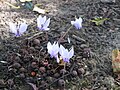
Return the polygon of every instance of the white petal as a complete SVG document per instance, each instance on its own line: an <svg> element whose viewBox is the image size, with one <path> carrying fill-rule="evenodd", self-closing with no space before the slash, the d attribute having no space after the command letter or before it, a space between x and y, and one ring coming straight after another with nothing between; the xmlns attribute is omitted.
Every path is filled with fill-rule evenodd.
<svg viewBox="0 0 120 90"><path fill-rule="evenodd" d="M57 57L56 55L57 63L61 62L60 61L59 57L58 59L58 54Z"/></svg>
<svg viewBox="0 0 120 90"><path fill-rule="evenodd" d="M75 21L71 21L71 24L74 25Z"/></svg>
<svg viewBox="0 0 120 90"><path fill-rule="evenodd" d="M44 23L43 28L44 30L48 30L48 27L50 23L50 18Z"/></svg>
<svg viewBox="0 0 120 90"><path fill-rule="evenodd" d="M68 43L70 43L70 39L68 35L67 41L68 39Z"/></svg>
<svg viewBox="0 0 120 90"><path fill-rule="evenodd" d="M17 28L15 24L11 22L9 22L9 26L12 33L17 34Z"/></svg>
<svg viewBox="0 0 120 90"><path fill-rule="evenodd" d="M45 28L44 26L43 30L47 31L51 29L49 28Z"/></svg>
<svg viewBox="0 0 120 90"><path fill-rule="evenodd" d="M65 58L69 58L69 54L67 49L66 48L63 52L63 56L61 57Z"/></svg>
<svg viewBox="0 0 120 90"><path fill-rule="evenodd" d="M49 41L47 45L48 53L50 54L52 49L52 45Z"/></svg>
<svg viewBox="0 0 120 90"><path fill-rule="evenodd" d="M79 22L83 23L82 22L82 18L80 17L79 17Z"/></svg>
<svg viewBox="0 0 120 90"><path fill-rule="evenodd" d="M63 59L68 58L69 58L68 50L66 49L61 45L60 48L59 52L61 56Z"/></svg>
<svg viewBox="0 0 120 90"><path fill-rule="evenodd" d="M54 45L53 43L53 50L55 55L58 54L59 50L59 47L58 42Z"/></svg>
<svg viewBox="0 0 120 90"><path fill-rule="evenodd" d="M81 26L82 22L82 18L79 18L76 22L80 24Z"/></svg>
<svg viewBox="0 0 120 90"><path fill-rule="evenodd" d="M37 25L40 29L41 27L41 20L42 18L40 14L39 17L37 19Z"/></svg>
<svg viewBox="0 0 120 90"><path fill-rule="evenodd" d="M46 16L44 16L41 21L42 22L40 23L44 25L46 21Z"/></svg>
<svg viewBox="0 0 120 90"><path fill-rule="evenodd" d="M71 21L72 26L73 25L78 29L80 29L82 26L82 18L80 16L79 19L75 18L75 21Z"/></svg>
<svg viewBox="0 0 120 90"><path fill-rule="evenodd" d="M41 28L43 27L40 25L44 25L44 24L46 20L46 16L42 17L40 14L39 17L37 19L37 25L40 29Z"/></svg>
<svg viewBox="0 0 120 90"><path fill-rule="evenodd" d="M69 50L69 58L71 58L74 54L74 50L72 45L70 52Z"/></svg>
<svg viewBox="0 0 120 90"><path fill-rule="evenodd" d="M28 25L25 23L21 23L19 30L19 33L22 34L27 30Z"/></svg>
<svg viewBox="0 0 120 90"><path fill-rule="evenodd" d="M60 46L59 53L62 57L63 55L63 51L64 53L65 49L61 44Z"/></svg>
<svg viewBox="0 0 120 90"><path fill-rule="evenodd" d="M78 29L80 29L82 27L82 23L77 19L74 24L74 26Z"/></svg>

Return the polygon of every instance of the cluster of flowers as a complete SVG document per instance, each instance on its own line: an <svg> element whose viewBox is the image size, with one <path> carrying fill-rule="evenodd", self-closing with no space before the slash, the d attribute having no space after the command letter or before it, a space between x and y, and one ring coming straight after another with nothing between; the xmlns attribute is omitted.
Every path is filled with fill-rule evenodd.
<svg viewBox="0 0 120 90"><path fill-rule="evenodd" d="M22 23L17 25L14 23L10 22L9 24L11 32L15 34L15 36L21 36L27 29L28 25L26 23ZM45 15L43 18L40 14L39 17L37 19L37 28L38 26L39 30L44 31L50 30L48 27L50 23L50 18L48 19L47 20ZM75 21L71 21L72 26L73 25L78 29L80 29L82 26L82 18L77 19L77 17Z"/></svg>
<svg viewBox="0 0 120 90"><path fill-rule="evenodd" d="M11 32L14 34L16 35L14 36L18 36L18 37L22 35L27 29L28 25L26 23L22 23L17 25L14 23L10 22L9 24ZM42 17L41 14L37 19L37 27L40 29L38 30L45 31L49 30L48 25L49 27L50 21L50 17L47 21L46 16Z"/></svg>
<svg viewBox="0 0 120 90"><path fill-rule="evenodd" d="M48 52L51 56L52 57L56 58L56 59L59 64L60 61L58 56L59 54L62 58L64 62L69 62L70 58L74 55L74 52L73 45L70 50L66 49L61 45L60 44L60 48L58 42L54 42L52 45L49 41L47 45ZM28 25L26 23L22 23L17 25L14 23L10 22L9 24L11 32L17 36L17 37L22 35L27 29ZM43 18L41 15L37 18L37 27L38 27L40 31L46 31L51 29L49 28L48 27L50 23L50 17L48 20L45 15ZM78 18L74 18L76 19L75 21L71 21L71 24L77 28L75 29L79 29L82 28L82 18L77 19Z"/></svg>
<svg viewBox="0 0 120 90"><path fill-rule="evenodd" d="M61 44L59 48L58 42L54 42L52 45L49 41L47 45L48 52L51 56L52 57L56 58L56 59L59 64L60 60L58 56L58 52L62 58L64 62L69 62L70 58L74 55L74 52L73 45L70 50L66 49L65 49Z"/></svg>

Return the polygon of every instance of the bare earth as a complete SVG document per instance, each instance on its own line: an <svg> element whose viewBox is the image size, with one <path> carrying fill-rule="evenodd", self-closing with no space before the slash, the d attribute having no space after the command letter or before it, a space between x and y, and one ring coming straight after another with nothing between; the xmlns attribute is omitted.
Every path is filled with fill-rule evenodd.
<svg viewBox="0 0 120 90"><path fill-rule="evenodd" d="M25 9L16 9L11 7L5 3L6 1L12 4L16 4L14 0L5 0L3 3L1 0L0 5L0 61L6 61L7 64L0 63L0 90L32 90L24 87L29 84L27 83L32 83L37 86L39 90L63 90L63 88L67 90L120 90L120 80L116 80L117 76L112 70L112 66L111 51L116 48L120 48L120 0L115 0L115 2L106 3L100 2L103 0L34 0L32 4L40 4L40 8L50 11L44 15L51 18L50 29L48 33L49 38L47 40L44 33L32 38L33 33L33 32L37 30L36 25L36 19L39 14L29 10ZM81 30L77 30L73 27L65 38L61 44L67 47L71 47L72 44L75 49L75 54L70 63L67 67L66 72L64 78L61 74L61 68L57 68L55 60L47 56L47 60L45 57L47 54L46 46L48 41L57 41L63 33L65 33L67 29L71 26L70 22L76 17L83 17L83 27ZM10 35L9 22L24 22L22 21L29 23L29 28L26 34L19 38L15 38ZM99 17L108 18L103 24L98 26L91 22L95 17ZM49 70L47 66L44 66L42 61L44 58L48 61L51 66ZM43 73L39 72L41 66L47 70ZM65 81L65 87L62 87L61 83L59 83L61 79ZM39 45L34 44L34 39L38 39L40 41ZM37 73L35 76L31 76L31 71L35 71ZM70 44L66 41L69 35L71 42ZM26 72L20 72L21 68L26 69ZM37 63L37 66L35 67L32 66L33 62ZM21 65L17 68L14 66L16 63ZM79 71L81 68L85 71L84 73ZM35 50L31 51L31 46ZM13 84L7 83L11 81ZM30 34L27 37L27 33ZM55 76L56 74L61 76ZM21 77L22 74L25 77ZM31 38L29 41L28 38ZM90 56L87 55L90 54ZM31 59L32 56L32 61ZM62 69L63 71L63 66ZM23 83L20 82L25 82Z"/></svg>

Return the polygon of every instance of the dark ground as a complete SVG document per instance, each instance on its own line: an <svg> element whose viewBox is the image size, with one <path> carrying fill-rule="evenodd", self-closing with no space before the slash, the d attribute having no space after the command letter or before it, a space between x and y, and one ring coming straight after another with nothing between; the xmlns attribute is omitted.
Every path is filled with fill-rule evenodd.
<svg viewBox="0 0 120 90"><path fill-rule="evenodd" d="M47 42L46 38L46 34L42 33L38 35L33 31L37 30L36 25L36 18L39 15L31 11L22 9L20 10L13 9L8 6L2 6L6 8L1 8L0 21L1 38L0 51L0 61L6 61L6 63L0 62L0 90L32 90L30 83L37 86L39 90L64 90L62 89L69 90L120 90L120 81L116 79L117 75L113 73L111 64L112 64L111 54L112 50L116 48L120 48L120 17L120 2L119 0L114 3L103 3L98 0L57 0L38 0L33 3L41 3L41 8L46 9L50 11L46 16L51 18L50 29L48 32L48 40ZM47 53L46 47L47 43L49 41L53 42L58 40L63 33L71 26L70 21L73 20L75 16L79 17L79 16L83 18L83 27L81 30L77 30L74 28L72 28L61 44L69 48L73 45L75 50L75 54L70 63L66 65L66 70L63 69L63 66L58 65L55 61L55 59L51 59ZM22 21L26 20L30 25L28 31L29 34L26 33L23 37L16 38L9 36L9 32L8 21ZM95 18L95 17L99 17L108 18L102 25L96 25L89 21ZM67 41L68 34L71 41L70 45ZM36 39L40 41L36 43ZM47 61L48 65L45 64Z"/></svg>

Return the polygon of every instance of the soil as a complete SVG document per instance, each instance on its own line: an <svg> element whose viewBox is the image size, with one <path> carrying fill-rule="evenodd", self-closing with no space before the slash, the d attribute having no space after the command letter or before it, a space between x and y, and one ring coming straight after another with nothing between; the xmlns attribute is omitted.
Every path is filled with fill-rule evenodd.
<svg viewBox="0 0 120 90"><path fill-rule="evenodd" d="M116 48L120 48L120 16L120 1L116 0L115 2L109 3L104 3L99 0L37 0L32 2L35 4L40 4L40 8L50 11L44 15L51 18L50 29L47 33L45 32L39 32L36 26L36 19L39 14L25 8L15 9L11 7L3 2L0 2L0 38L0 80L0 90L120 90L120 82L117 78L117 74L114 73L112 67L112 61L111 54L112 50ZM67 48L74 46L74 53L75 51L74 57L71 58L70 63L67 63L65 69L63 63L57 63L55 59L50 57L50 56L47 52L47 44L49 41L53 43L54 41L58 41L59 39L71 26L70 22L76 17L82 17L83 21L82 25L82 29L78 30L73 26L68 33L60 43ZM9 25L7 24L11 21L16 22L26 21L29 25L28 29L25 34L20 37L15 37L10 34ZM97 17L108 18L102 24L98 25L90 21ZM8 1L12 4L16 3L14 0ZM70 40L70 44L68 41L68 36Z"/></svg>

